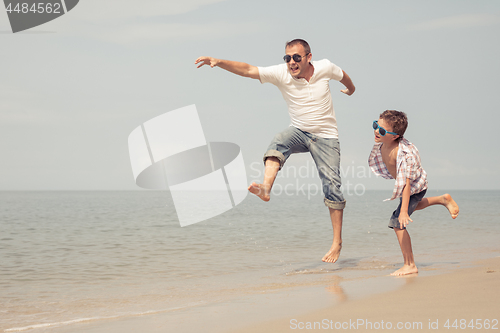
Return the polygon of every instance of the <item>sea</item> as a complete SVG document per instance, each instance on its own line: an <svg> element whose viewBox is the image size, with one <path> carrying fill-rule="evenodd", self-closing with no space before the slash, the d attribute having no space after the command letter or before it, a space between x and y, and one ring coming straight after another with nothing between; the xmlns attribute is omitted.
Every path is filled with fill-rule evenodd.
<svg viewBox="0 0 500 333"><path fill-rule="evenodd" d="M267 203L249 195L240 205L214 218L185 227L180 226L169 191L0 191L0 332L48 332L59 327L75 328L83 322L95 322L161 313L167 316L172 313L259 294L320 284L329 276L346 281L372 278L393 279L387 275L401 266L403 261L395 233L386 225L398 201L383 202L391 195L390 191L367 191L347 196L343 230L343 247L340 259L336 264L323 263L321 259L331 246L333 232L328 212L321 195L298 192L290 195L276 195ZM412 215L413 222L408 226L419 275L437 274L484 259L500 256L500 220L499 213L500 191L472 191L448 190L460 207L460 215L454 221L444 206L433 206ZM446 191L428 190L426 197L440 195Z"/></svg>

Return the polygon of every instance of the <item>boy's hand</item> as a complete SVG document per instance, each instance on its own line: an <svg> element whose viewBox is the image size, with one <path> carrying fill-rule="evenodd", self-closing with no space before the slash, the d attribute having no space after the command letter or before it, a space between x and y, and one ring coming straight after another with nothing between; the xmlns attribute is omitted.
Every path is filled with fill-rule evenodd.
<svg viewBox="0 0 500 333"><path fill-rule="evenodd" d="M411 193L411 180L407 177L406 182L403 191L401 205L400 213L398 219L398 220L400 224L400 228L402 229L407 226L409 222L413 222L409 216L408 211L409 204Z"/></svg>
<svg viewBox="0 0 500 333"><path fill-rule="evenodd" d="M413 222L411 218L409 216L407 212L400 212L400 214L398 220L400 224L400 229L402 229L408 225L410 223L408 222Z"/></svg>

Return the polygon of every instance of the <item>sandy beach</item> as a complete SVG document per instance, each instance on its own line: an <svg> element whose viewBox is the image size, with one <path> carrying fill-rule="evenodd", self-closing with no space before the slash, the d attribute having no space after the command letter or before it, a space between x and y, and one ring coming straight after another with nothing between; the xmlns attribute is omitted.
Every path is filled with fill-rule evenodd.
<svg viewBox="0 0 500 333"><path fill-rule="evenodd" d="M459 331L466 332L496 330L500 329L500 287L500 257L477 262L475 267L458 269L449 273L433 276L419 276L413 275L400 278L406 281L405 285L394 291L370 296L366 298L345 302L336 306L295 317L286 317L246 327L245 329L234 331L239 333L264 332L326 331L330 330L345 331L356 330L366 332L371 331L402 330L424 332Z"/></svg>
<svg viewBox="0 0 500 333"><path fill-rule="evenodd" d="M352 281L343 281L330 276L327 283L306 288L291 288L277 292L262 293L219 304L164 313L148 314L130 318L111 318L104 320L85 322L59 327L48 327L46 332L69 333L109 333L148 332L152 333L177 332L222 332L233 333L319 331L359 331L364 332L402 330L413 332L443 332L454 331L469 332L498 330L500 317L500 256L468 264L461 264L456 268L443 272L424 271L416 275L401 277L381 276Z"/></svg>

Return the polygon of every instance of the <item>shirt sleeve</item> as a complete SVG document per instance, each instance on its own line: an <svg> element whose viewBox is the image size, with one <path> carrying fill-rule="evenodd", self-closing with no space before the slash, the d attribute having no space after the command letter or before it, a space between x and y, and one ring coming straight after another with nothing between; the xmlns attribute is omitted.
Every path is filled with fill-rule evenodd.
<svg viewBox="0 0 500 333"><path fill-rule="evenodd" d="M277 85L282 81L283 77L283 68L286 72L286 65L281 64L283 65L278 65L266 67L258 67L259 73L259 78L262 84L263 83L270 83L276 85Z"/></svg>
<svg viewBox="0 0 500 333"><path fill-rule="evenodd" d="M406 162L405 178L407 178L413 181L417 179L419 175L418 170L418 164L414 156L410 155L411 154L406 154L405 158Z"/></svg>
<svg viewBox="0 0 500 333"><path fill-rule="evenodd" d="M329 71L330 79L338 81L341 81L343 77L343 70L338 66L330 62L329 61L328 73Z"/></svg>
<svg viewBox="0 0 500 333"><path fill-rule="evenodd" d="M376 145L374 145L368 159L368 163L370 168L373 173L377 175L381 173L380 172L375 159L377 154L378 146Z"/></svg>

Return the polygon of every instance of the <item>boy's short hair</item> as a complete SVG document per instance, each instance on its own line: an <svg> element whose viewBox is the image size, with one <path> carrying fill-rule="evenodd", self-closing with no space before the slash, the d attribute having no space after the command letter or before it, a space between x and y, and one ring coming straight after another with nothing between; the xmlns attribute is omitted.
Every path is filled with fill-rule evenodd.
<svg viewBox="0 0 500 333"><path fill-rule="evenodd" d="M395 110L387 110L380 114L380 118L392 126L392 131L398 134L400 136L395 141L400 141L403 137L408 125L407 115L403 112Z"/></svg>

